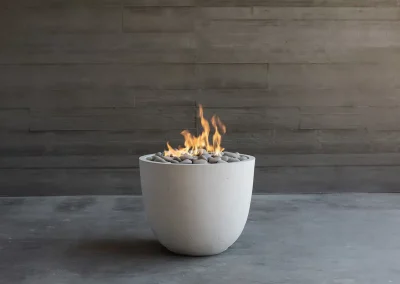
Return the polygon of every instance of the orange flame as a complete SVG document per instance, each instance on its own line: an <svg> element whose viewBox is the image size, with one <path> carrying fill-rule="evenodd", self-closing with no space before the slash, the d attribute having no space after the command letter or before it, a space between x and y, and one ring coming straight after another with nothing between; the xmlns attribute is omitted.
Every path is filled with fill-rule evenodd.
<svg viewBox="0 0 400 284"><path fill-rule="evenodd" d="M203 131L199 136L193 136L188 130L184 130L180 133L184 138L184 147L180 147L179 146L177 150L170 146L169 142L167 142L167 146L168 150L164 151L164 156L174 156L179 157L185 154L196 155L201 155L205 149L208 153L219 154L225 149L221 147L222 135L226 133L226 127L216 115L212 116L211 123L214 129L214 134L212 138L212 145L209 141L210 127L209 122L204 118L204 114L202 105L199 105L199 116Z"/></svg>

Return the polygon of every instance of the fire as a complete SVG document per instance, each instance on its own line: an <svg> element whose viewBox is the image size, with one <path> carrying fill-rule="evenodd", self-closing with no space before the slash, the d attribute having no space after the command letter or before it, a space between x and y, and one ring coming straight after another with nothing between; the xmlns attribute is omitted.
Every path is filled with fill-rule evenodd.
<svg viewBox="0 0 400 284"><path fill-rule="evenodd" d="M169 142L167 142L167 146L168 150L164 151L164 156L174 156L179 157L185 154L193 155L197 156L202 154L205 150L209 153L220 155L225 149L221 147L222 135L226 133L226 128L217 115L212 115L211 122L212 126L214 129L214 133L212 139L212 145L209 140L210 129L210 125L208 121L204 117L203 109L202 105L199 105L199 116L203 131L199 136L195 136L191 134L188 130L184 130L180 133L184 138L184 147L179 147L176 149L170 146Z"/></svg>

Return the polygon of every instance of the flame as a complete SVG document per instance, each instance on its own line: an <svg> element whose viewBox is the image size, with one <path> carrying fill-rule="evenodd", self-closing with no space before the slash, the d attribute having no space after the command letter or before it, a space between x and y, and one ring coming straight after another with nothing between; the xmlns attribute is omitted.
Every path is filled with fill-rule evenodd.
<svg viewBox="0 0 400 284"><path fill-rule="evenodd" d="M201 124L203 129L202 133L198 136L193 136L188 130L184 130L180 133L184 138L184 147L179 147L176 149L170 146L169 142L167 142L167 150L163 152L165 156L172 156L179 157L185 154L194 155L198 156L202 154L204 150L210 153L218 155L225 149L221 147L222 135L226 133L226 127L216 115L212 116L211 123L214 129L214 133L212 139L212 144L209 143L210 126L209 122L204 118L204 114L202 105L199 105L199 116Z"/></svg>

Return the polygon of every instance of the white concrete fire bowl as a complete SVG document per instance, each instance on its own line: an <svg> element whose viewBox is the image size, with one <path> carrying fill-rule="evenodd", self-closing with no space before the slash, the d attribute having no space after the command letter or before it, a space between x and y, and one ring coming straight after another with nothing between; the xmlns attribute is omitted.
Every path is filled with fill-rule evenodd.
<svg viewBox="0 0 400 284"><path fill-rule="evenodd" d="M139 157L141 184L146 214L151 227L156 237L162 245L172 252L185 255L202 256L218 254L226 250L239 238L247 221L251 200L253 184L255 161L254 157L245 155L250 159L235 163L207 164L183 164L157 163L146 159L154 154Z"/></svg>

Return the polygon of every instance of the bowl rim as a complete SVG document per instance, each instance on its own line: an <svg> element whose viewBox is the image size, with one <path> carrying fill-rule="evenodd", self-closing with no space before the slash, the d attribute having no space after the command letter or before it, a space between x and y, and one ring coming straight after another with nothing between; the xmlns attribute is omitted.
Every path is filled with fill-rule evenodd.
<svg viewBox="0 0 400 284"><path fill-rule="evenodd" d="M212 163L202 164L190 164L170 163L161 163L147 160L147 158L151 156L156 155L156 153L152 153L154 154L147 154L139 157L139 159L141 162L145 162L153 164L169 166L189 166L187 165L196 166L208 166L235 165L255 161L255 157L250 155L244 154L240 154L249 157L249 159L243 161L232 163L218 163L210 164Z"/></svg>

